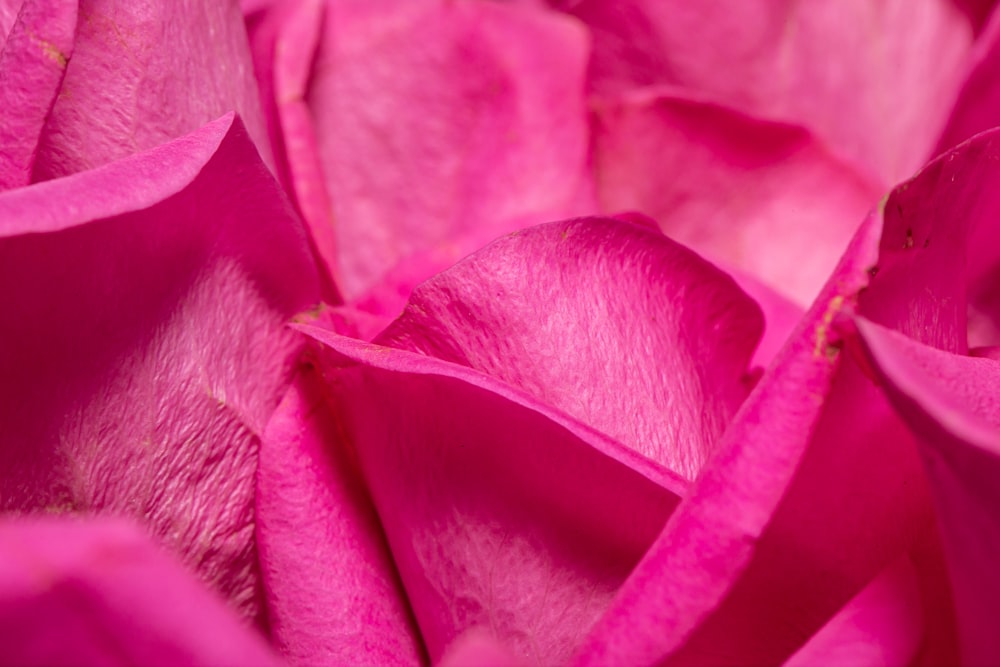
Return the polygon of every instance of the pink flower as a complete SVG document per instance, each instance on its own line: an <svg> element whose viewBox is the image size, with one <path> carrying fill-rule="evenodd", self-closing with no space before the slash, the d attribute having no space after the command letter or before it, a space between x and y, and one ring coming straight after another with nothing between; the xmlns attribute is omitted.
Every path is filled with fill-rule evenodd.
<svg viewBox="0 0 1000 667"><path fill-rule="evenodd" d="M1000 654L990 621L996 611L998 429L997 302L1000 136L997 125L1000 19L989 4L948 0L724 3L724 9L646 0L496 3L479 0L247 0L237 3L0 0L0 509L0 644L17 664L891 664L992 663Z"/></svg>

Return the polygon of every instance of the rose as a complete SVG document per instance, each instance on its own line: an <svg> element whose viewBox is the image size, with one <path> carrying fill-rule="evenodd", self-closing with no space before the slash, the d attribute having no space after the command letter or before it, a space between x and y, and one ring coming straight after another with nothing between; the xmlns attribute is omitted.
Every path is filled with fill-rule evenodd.
<svg viewBox="0 0 1000 667"><path fill-rule="evenodd" d="M412 309L377 341L405 349L399 352L369 346L312 328L310 332L333 346L334 352L322 352L316 362L332 384L326 389L305 370L267 429L262 457L258 520L264 577L277 644L292 658L341 656L347 659L379 655L418 658L422 649L409 620L408 607L412 603L432 654L439 654L451 637L478 618L484 582L493 576L478 564L473 549L498 524L516 529L497 544L494 560L524 558L523 568L498 568L509 580L493 591L501 638L522 651L528 643L525 624L537 619L546 629L534 656L557 656L576 651L582 660L669 657L679 661L705 654L706 647L732 659L785 657L831 616L848 596L913 544L912 533L924 525L920 490L895 497L885 489L920 487L923 476L914 462L911 443L902 433L873 388L862 383L857 366L840 359L838 344L860 342L837 318L852 310L851 305L878 254L879 272L857 305L858 312L940 346L956 345L962 332L959 309L966 285L953 271L967 250L962 234L948 229L949 219L928 215L927 204L970 213L959 218L989 217L967 185L992 176L978 173L991 155L991 137L985 137L940 161L887 201L884 232L876 215L864 226L823 294L717 444L714 437L741 398L741 378L753 337L755 307L718 271L678 246L628 222L591 221L538 229L500 242L421 289ZM239 130L224 122L124 163L5 195L4 229L12 284L32 285L34 290L13 291L6 311L17 325L6 331L11 366L24 387L51 387L44 364L31 367L13 352L44 349L65 378L83 378L67 392L55 391L51 413L31 413L40 389L29 389L17 398L30 409L22 412L11 406L12 422L27 430L58 426L57 446L85 471L117 470L142 460L142 449L130 459L111 448L118 442L114 428L125 423L123 443L134 448L146 414L151 416L154 436L194 424L203 429L231 417L254 429L254 414L266 414L267 398L242 392L280 384L281 368L248 366L235 382L226 372L262 346L278 345L276 367L295 350L273 326L295 303L310 300L310 279L295 226ZM567 451L579 453L581 469L598 478L589 488L562 495L538 487L539 471L495 456L471 457L485 477L470 485L454 474L443 477L443 488L401 503L394 479L424 492L423 479L410 480L392 459L393 434L382 429L384 412L404 409L407 403L384 400L386 395L405 395L427 402L428 420L403 412L399 425L413 432L412 447L433 441L421 427L449 436L440 442L454 442L461 429L483 425L478 420L512 417L502 425L544 442L548 456ZM905 659L915 650L922 619L900 604L886 610L878 598L912 600L914 573L904 564L892 567L814 638L799 657L831 657L830 648L842 650L850 638L852 617L879 624L880 630L861 647ZM642 542L656 536L658 515L648 511L654 505L666 512L686 488L678 472L693 476L706 455L704 449L685 459L669 436L662 448L642 450L645 456L663 455L674 470L631 452L618 441L647 448L660 441L645 436L639 425L659 423L656 409L631 429L622 420L646 388L681 397L674 416L716 409L715 417L700 425L690 416L679 431L719 450L650 550ZM634 385L601 386L602 373L623 359L611 350L629 354L630 333L652 329L641 317L648 310L671 324L650 334L664 337L663 358L655 357ZM93 582L93 600L120 615L97 615L131 646L148 646L158 632L121 633L122 608L156 622L143 600L123 600L98 576L107 547L89 550L99 558L83 558L83 578ZM531 582L552 588L574 614L587 609L574 595L573 586L594 582L589 600L604 598L610 605L580 648L578 622L588 615L573 616L574 623L563 625L544 595L536 618L522 612L532 599ZM555 330L536 329L546 321L577 329L575 340L598 340L564 367L547 368L496 337L518 333L521 351L530 343L550 341ZM862 340L871 350L875 372L887 378L907 417L921 419L921 409L933 413L940 403L927 406L926 391L913 409L910 376L898 376L899 364L886 357L879 330L861 322ZM579 533L569 501L587 502L601 521L596 538L603 552L594 555L579 547L562 550L565 560L545 558L553 549L538 548L538 544L579 546ZM489 273L496 265L510 267L540 256L549 263L537 262L539 277L558 275L560 282L578 289L547 291L549 283L523 284L516 272ZM98 305L90 307L68 281L25 279L52 268L55 263L101 279L82 293ZM113 267L107 274L88 269L101 263L100 254L72 252L116 242L129 248L114 256L130 257L145 273ZM61 306L60 316L86 324L71 343L55 327L39 330L38 303ZM838 423L837 415L871 415L891 431L872 439ZM49 550L53 534L29 526L16 528L57 571L67 566ZM215 347L223 305L246 320L247 331L237 331L224 351ZM369 485L407 588L408 598L402 597L367 496ZM128 485L155 487L148 478L130 472L118 474L127 491L116 498L114 483L97 489L98 498L124 501L140 495ZM648 496L654 503L642 503L636 525L622 523L605 501L610 492L620 503ZM596 287L592 278L606 274L567 265L568 248L587 249L591 268L625 265ZM718 313L709 308L714 299L664 298L658 284L688 290L701 285L707 293L724 295ZM414 562L417 546L442 534L452 537L446 558ZM167 396L178 390L182 401L156 404L132 387L145 376L159 382ZM649 255L678 259L687 271L658 272L659 283L638 269ZM195 484L195 492L187 497L212 512L231 507L228 497ZM83 544L132 544L112 529L92 528L95 539L78 532L62 533ZM596 303L610 314L591 330L577 313L596 292ZM218 454L210 450L204 463L242 466L243 474L234 476L240 489L247 464L229 449ZM496 492L487 464L493 464L528 493ZM437 472L463 459L447 447L444 456L416 460L415 464ZM493 303L485 288L510 288L510 295L522 295L519 309ZM490 452L502 435L500 428L475 431L479 451ZM184 503L176 487L147 506L155 513ZM873 546L866 525L859 524L857 506L874 515L873 523L886 531ZM103 307L106 293L132 306L121 310L124 329L118 336L114 309ZM730 333L736 338L736 351L716 368L713 355ZM920 596L927 603L929 576L937 561L929 557L930 567L917 566ZM199 465L173 460L181 477L201 482ZM581 575L577 578L543 578L553 561ZM836 436L848 434L850 447L868 457L862 466L850 451L834 450ZM923 656L947 655L947 631L942 642L932 636ZM177 551L197 554L203 544L186 533L179 541ZM117 420L107 417L124 396L136 414ZM8 645L21 646L24 630L39 630L31 621L23 626L7 625L14 633ZM829 518L825 532L800 526L802 516ZM174 235L169 223L194 211L201 215L187 218L194 224ZM347 436L353 446L334 449L332 463L322 445ZM197 441L224 446L247 438L214 435ZM436 419L432 416L457 404L464 407L459 419ZM14 552L12 581L23 581L24 563ZM776 601L790 603L800 615L793 626ZM183 631L174 640L199 649L197 634ZM658 377L664 365L674 371L679 391ZM50 458L34 469L60 474L65 468ZM342 574L332 592L326 584L331 561ZM163 438L168 457L193 448L171 446L180 438ZM504 508L506 504L534 499L541 501L541 507ZM858 493L841 504L844 489L836 483L849 482ZM579 416L615 436L613 440L578 422ZM42 600L63 600L61 588L49 599L30 586L27 592ZM983 638L982 629L967 623L962 627L974 640ZM74 353L87 347L96 361L89 366ZM22 467L9 488L27 488ZM134 192L122 192L120 184L139 175ZM122 296L122 276L130 276L131 297ZM430 358L407 354L407 346L434 353ZM574 307L550 311L555 296ZM332 414L324 411L323 391L330 391ZM197 401L207 398L215 410L198 410ZM939 302L952 304L946 312L925 307ZM365 476L357 476L351 452L355 452ZM210 621L236 634L220 615ZM372 642L370 620L385 621L374 628L379 641ZM845 558L834 551L843 543L852 546ZM202 577L212 581L213 567L202 565ZM105 481L80 475L85 487ZM702 557L715 553L714 567L705 567ZM456 524L448 513L460 509L466 512ZM580 405L580 395L592 396L594 405ZM450 567L464 576L440 578ZM246 531L230 544L246 546ZM548 482L573 484L574 478L559 477ZM156 572L169 568L149 556ZM836 464L833 471L815 469L824 462ZM190 599L203 604L198 592L187 589ZM81 644L92 645L93 635L81 634ZM623 243L604 246L600 239L615 238ZM645 558L634 570L632 560L645 551ZM212 582L225 591L228 576ZM120 232L134 228L140 242ZM435 388L435 393L413 392L425 385ZM952 553L976 555L976 550L952 549ZM918 306L915 318L904 312L910 305ZM134 548L139 560L146 558L143 546ZM531 454L514 458L514 462L531 462ZM927 623L929 630L948 629L938 623ZM816 581L819 567L830 582ZM221 481L219 467L207 481ZM243 203L245 209L225 207L230 202ZM608 479L626 479L626 484L607 484ZM628 295L615 310L615 296ZM948 186L950 176L958 177L959 186ZM754 636L757 620L766 632ZM266 305L262 307L253 297L260 292ZM450 392L452 401L432 400ZM932 608L948 620L947 609ZM791 405L796 408L791 415L780 414ZM656 353L652 344L638 352ZM315 522L315 516L331 517L327 522ZM234 602L245 599L226 590ZM357 625L359 611L368 624ZM493 649L473 644L471 651ZM644 305L631 314L626 306ZM882 249L875 248L881 230ZM445 591L435 603L434 591ZM900 277L916 277L906 285ZM94 441L104 446L87 450ZM166 291L164 299L150 298Z"/></svg>
<svg viewBox="0 0 1000 667"><path fill-rule="evenodd" d="M892 284L900 280L901 269L886 269L894 263L887 245L880 254L881 210L864 229L825 292L799 329L798 342L785 350L743 411L758 418L762 412L776 419L788 404L788 393L808 379L807 386L818 405L793 411L797 421L784 429L796 433L767 463L733 454L720 456L729 466L702 473L699 489L778 472L764 487L744 491L762 504L728 503L703 490L698 498L708 507L756 507L757 526L712 526L712 513L693 501L675 518L662 539L666 542L649 553L632 580L647 583L658 579L647 571L662 573L663 563L687 563L690 568L671 578L663 577L662 596L636 591L636 584L620 593L587 645L593 654L626 662L654 660L669 655L680 661L707 656L737 661L780 661L801 645L854 592L891 561L886 556L916 549L920 586L917 597L934 606L946 621L928 621L931 637L921 649L921 660L954 659L945 628L949 613L939 609L950 596L931 578L940 561L926 554L933 549L933 529L928 528L922 473L914 456L913 444L872 387L860 379L856 366L838 360L843 343L857 340L831 326L855 310L906 330L920 339L959 349L964 329L955 309L964 299L965 285L938 281L937 275L918 282L928 293ZM607 99L620 92L601 87L602 34L597 35L594 88L607 98L599 108L597 140L598 194L607 207L626 204L655 212L663 226L711 255L749 270L807 304L829 269L812 270L824 260L829 265L840 255L863 209L890 182L918 166L933 151L992 123L989 110L993 106L971 101L990 89L992 28L971 54L971 73L965 71L972 31L969 22L946 3L926 5L937 18L915 23L922 30L910 30L894 24L876 32L890 36L886 54L906 52L891 45L919 40L946 46L947 58L935 51L933 85L921 80L918 87L906 76L895 76L900 67L885 68L894 75L885 82L870 78L870 62L860 59L847 63L852 74L867 82L861 92L879 93L882 82L903 90L917 101L906 106L909 116L894 119L890 128L872 122L870 99L862 99L857 106L869 115L839 114L842 105L822 103L824 93L843 100L844 89L828 85L837 81L813 80L822 61L804 59L803 71L792 80L808 86L821 103L787 91L772 108L753 107L753 111L786 121L801 121L812 103L826 115L810 131L753 119L724 107L726 87L739 86L746 77L723 81L722 90L702 86L693 100L690 80L668 82L686 84L667 96L662 88ZM891 599L912 600L906 589L914 588L905 566L894 566L816 637L799 659L830 658L849 645L850 621L860 606L872 612L889 589ZM928 205L922 199L941 200L939 206L975 211L975 206L953 192L929 193L940 164L923 176L921 188L912 184L889 201L900 205L895 213L890 209L884 237L906 250L912 249L913 215L931 237L926 211L902 213L903 203L916 196L920 209ZM690 564L699 553L670 547L669 538L682 530L678 526L706 538L696 543L705 554L715 549L725 575L713 579L711 595L695 595L687 587L704 584L704 574ZM920 628L904 627L906 632L883 632L860 649L888 653L907 661L920 649ZM432 655L441 653L445 640L455 636L456 628L431 609L416 609L424 634L430 632ZM398 358L384 351L363 353L352 347L349 357L382 370L410 373L419 365L385 360ZM419 539L420 522L393 523L389 531L394 550L408 554ZM819 20L826 7L801 18L805 36L794 47L814 48L811 42L829 32L830 22ZM735 422L719 446L728 452L737 449L736 439L765 440L768 432ZM727 193L743 194L742 226L734 228L718 187ZM830 415L866 415L872 423L871 434L836 427L836 417ZM906 605L894 607L899 616L865 621L887 626L924 623L919 615L907 615ZM930 295L948 305L945 318L935 300L934 316L903 317L907 308L917 308ZM404 512L388 491L375 491L382 517L396 517ZM825 534L798 528L795 524L812 514L826 518L833 526ZM593 26L618 38L636 25L590 18ZM471 327L454 325L446 316L443 323L423 323L439 336L451 337ZM309 121L309 108L303 101L322 105L321 94L298 91L296 111ZM833 42L843 44L858 24L857 20L833 23ZM428 576L411 563L402 563L408 592ZM453 341L443 344L446 358L479 368ZM320 390L300 389L304 396L292 403L299 411L322 404L312 393ZM525 651L524 628L506 627L500 635ZM883 277L877 278L856 307L854 304L866 280L865 270L879 268ZM941 140L936 137L950 104L938 104L938 98L958 95ZM317 646L295 637L286 637L293 650L308 656ZM658 599L679 597L685 600L684 614L678 609L657 609ZM962 265L965 250L934 261L941 268ZM329 362L338 372L357 375L375 371L358 371L342 360ZM631 4L632 15L643 26L642 11L652 12L658 5ZM790 226L794 210L808 207L807 225ZM588 8L600 14L601 3L575 3L574 12L587 17ZM289 616L315 605L302 591ZM881 140L919 132L919 140L903 145ZM340 401L343 395L363 394L365 406L377 405L376 399L359 391L334 390ZM672 37L702 40L702 32L685 28ZM927 69L910 56L897 63L904 68ZM826 480L817 471L824 461L837 465ZM369 461L366 479L388 474ZM762 542L760 550L739 549L742 539ZM698 71L700 63L695 58L694 74L728 72L717 66ZM445 290L461 313L461 290ZM739 512L718 512L734 523L744 518ZM547 396L548 383L536 380L533 388ZM865 537L871 532L885 531L880 544ZM837 553L844 543L858 546L846 556ZM970 119L970 109L987 107L981 118ZM857 470L857 460L876 461L869 469ZM773 52L751 66L774 64ZM844 451L833 451L838 438L851 444ZM827 355L837 364L835 371L820 362ZM474 608L486 608L481 599L464 600ZM871 526L858 521L864 511L872 515ZM482 274L462 285L490 282ZM332 159L352 164L349 151ZM758 137L747 146L738 141L747 134ZM343 339L328 338L345 355ZM849 11L865 13L871 6L852 6ZM392 135L392 128L374 123L377 130ZM982 269L972 283L974 293L983 277ZM931 536L914 540L914 534L927 529ZM383 32L377 45L394 43ZM668 43L682 59L688 51ZM466 306L469 317L479 318L479 311ZM492 374L511 369L487 365ZM849 500L836 507L846 487ZM655 138L652 150L639 142ZM307 43L323 42L323 31ZM785 18L777 13L773 25L781 25ZM350 409L334 403L335 414ZM400 622L400 635L406 637L406 622ZM335 122L326 114L315 122ZM662 160L668 148L675 160ZM661 631L664 626L675 627L673 634ZM835 141L833 156L825 143ZM790 552L803 560L788 562ZM292 636L297 623L285 626ZM780 630L791 626L797 630L782 634ZM818 581L817 572L823 572L827 581ZM432 587L448 587L438 579ZM911 490L895 497L896 489ZM508 608L506 616L520 618ZM302 75L288 77L302 83ZM822 400L830 394L830 408ZM735 13L730 25L743 16Z"/></svg>

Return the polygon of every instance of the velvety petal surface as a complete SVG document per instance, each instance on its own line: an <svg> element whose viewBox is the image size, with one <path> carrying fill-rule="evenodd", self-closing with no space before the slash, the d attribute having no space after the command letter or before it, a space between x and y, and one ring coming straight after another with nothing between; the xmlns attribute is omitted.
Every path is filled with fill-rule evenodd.
<svg viewBox="0 0 1000 667"><path fill-rule="evenodd" d="M713 664L733 662L774 663L787 659L884 568L923 540L931 521L930 501L915 443L875 385L855 363L842 361L844 318L856 312L940 349L965 351L965 253L980 202L990 202L989 173L991 137L986 135L936 160L910 181L897 188L865 222L819 298L746 401L718 445L718 454L710 461L658 540L626 583L577 656L580 664L626 663Z"/></svg>
<svg viewBox="0 0 1000 667"><path fill-rule="evenodd" d="M325 346L320 360L330 397L330 408L342 423L344 435L359 460L432 662L441 659L446 647L469 628L484 627L520 659L542 664L563 663L659 531L687 485L680 478L655 463L517 389L467 367L409 352L365 343L314 327L301 327Z"/></svg>
<svg viewBox="0 0 1000 667"><path fill-rule="evenodd" d="M603 211L638 210L655 218L666 234L715 261L720 261L756 277L801 305L810 304L835 266L864 215L881 196L881 187L860 177L850 166L834 157L809 132L795 126L758 120L707 101L692 99L683 91L660 88L643 90L597 105L594 115L594 163L599 201Z"/></svg>
<svg viewBox="0 0 1000 667"><path fill-rule="evenodd" d="M2 24L0 30L7 38L0 48L0 191L29 183L36 153L44 124L60 89L68 60L72 53L77 19L77 4L75 0L27 0L14 16L9 35Z"/></svg>
<svg viewBox="0 0 1000 667"><path fill-rule="evenodd" d="M953 590L964 664L991 664L1000 653L1000 643L994 630L1000 590L995 572L995 562L1000 549L1000 524L997 519L1000 506L1000 400L1000 364L995 359L966 357L937 350L860 318L856 326L870 362L888 397L917 437L934 493Z"/></svg>
<svg viewBox="0 0 1000 667"><path fill-rule="evenodd" d="M276 666L281 664L258 635L248 628L219 600L131 524L119 521L47 519L0 521L0 635L4 663L27 666L134 665L166 666L197 665L235 665Z"/></svg>
<svg viewBox="0 0 1000 667"><path fill-rule="evenodd" d="M283 656L294 665L347 664L412 665L427 661L379 522L349 444L336 417L327 409L322 387L312 369L304 367L269 422L261 442L256 505L257 540L272 638Z"/></svg>
<svg viewBox="0 0 1000 667"><path fill-rule="evenodd" d="M972 44L976 26L965 11L950 0L814 0L806 3L768 0L692 3L681 0L566 0L552 3L585 21L595 37L590 73L591 87L601 95L616 94L639 85L674 84L759 116L803 124L867 172L887 185L912 174L929 156L964 74L964 61Z"/></svg>
<svg viewBox="0 0 1000 667"><path fill-rule="evenodd" d="M61 89L45 125L31 180L45 180L85 170L153 147L194 130L213 119L235 110L240 114L266 163L270 161L270 150L260 110L241 12L235 0L208 2L200 0L79 0L75 43Z"/></svg>
<svg viewBox="0 0 1000 667"><path fill-rule="evenodd" d="M279 87L275 95L300 94L295 82L309 82L304 98L312 119L301 118L302 105L279 106L294 188L322 256L329 260L346 299L361 295L402 259L457 237L481 233L492 239L517 227L593 211L587 160L588 131L582 90L588 47L584 30L564 17L519 7L474 1L417 0L409 1L327 3L318 48L310 71L300 69L311 62L299 52L306 40L290 41L302 25L289 22L285 62L277 61L275 77L288 81L288 90ZM311 213L319 207L315 173L322 173L330 210ZM319 162L308 154L314 132ZM293 154L292 141L303 150Z"/></svg>
<svg viewBox="0 0 1000 667"><path fill-rule="evenodd" d="M603 432L688 479L693 479L748 391L746 372L763 325L760 310L726 274L650 227L614 219L594 218L547 224L509 235L417 287L402 315L376 339L377 343L465 365L519 388Z"/></svg>
<svg viewBox="0 0 1000 667"><path fill-rule="evenodd" d="M0 312L0 378L0 509L16 513L95 511L136 517L246 616L260 612L254 543L254 480L259 436L283 391L302 343L284 322L317 299L316 278L301 224L240 123L230 115L161 147L97 169L0 194Z"/></svg>

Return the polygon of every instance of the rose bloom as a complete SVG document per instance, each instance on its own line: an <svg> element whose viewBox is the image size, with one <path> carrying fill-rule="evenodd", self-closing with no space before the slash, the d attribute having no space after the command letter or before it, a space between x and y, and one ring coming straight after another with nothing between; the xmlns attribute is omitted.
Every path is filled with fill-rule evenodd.
<svg viewBox="0 0 1000 667"><path fill-rule="evenodd" d="M411 665L897 665L994 664L1000 661L1000 575L1000 137L1000 17L991 2L971 0L732 0L708 4L666 0L243 0L0 0L0 663L22 665Z"/></svg>

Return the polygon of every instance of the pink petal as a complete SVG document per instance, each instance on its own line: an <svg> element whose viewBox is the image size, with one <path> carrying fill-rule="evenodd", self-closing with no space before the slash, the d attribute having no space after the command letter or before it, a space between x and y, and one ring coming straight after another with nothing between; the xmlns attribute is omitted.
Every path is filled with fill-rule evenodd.
<svg viewBox="0 0 1000 667"><path fill-rule="evenodd" d="M33 520L10 519L0 522L0 642L6 664L50 666L111 665L275 665L280 663L259 636L246 628L218 598L208 592L131 525L120 521L70 521L49 518Z"/></svg>
<svg viewBox="0 0 1000 667"><path fill-rule="evenodd" d="M994 359L965 357L936 350L860 318L856 324L867 354L890 400L917 437L932 486L952 582L964 664L992 664L1000 653L1000 641L995 631L1000 587L995 565L1000 549L1000 525L996 519L1000 503L1000 450L998 434L1000 427L1000 365Z"/></svg>
<svg viewBox="0 0 1000 667"><path fill-rule="evenodd" d="M850 167L835 158L802 128L757 120L714 104L678 96L678 91L660 89L638 92L598 106L595 114L594 155L599 201L604 211L639 210L655 218L665 233L715 261L721 261L752 275L801 305L810 303L842 254L861 219L881 195L880 188L860 178Z"/></svg>
<svg viewBox="0 0 1000 667"><path fill-rule="evenodd" d="M638 85L674 84L753 115L805 125L858 166L887 184L909 175L927 159L963 76L963 64L973 40L974 27L966 13L949 0L820 0L803 3L768 0L734 0L730 2L693 3L682 0L565 0L555 3L583 20L594 33L594 53L590 74L592 88L602 95L616 94Z"/></svg>
<svg viewBox="0 0 1000 667"><path fill-rule="evenodd" d="M306 369L298 377L267 426L261 444L257 494L256 532L272 637L283 656L295 665L345 664L410 665L424 663L423 650L375 511L337 420L329 413L313 371Z"/></svg>
<svg viewBox="0 0 1000 667"><path fill-rule="evenodd" d="M31 180L40 181L78 172L148 149L192 131L216 117L234 110L240 112L266 163L271 159L262 119L240 10L235 2L159 2L155 0L80 0L75 43L60 92L47 119Z"/></svg>
<svg viewBox="0 0 1000 667"><path fill-rule="evenodd" d="M283 391L302 343L284 322L317 299L316 280L301 224L261 160L241 123L228 116L169 144L98 169L0 194L0 299L0 378L0 510L67 513L94 511L137 517L246 616L259 612L253 529L253 499L258 437Z"/></svg>
<svg viewBox="0 0 1000 667"><path fill-rule="evenodd" d="M567 19L522 8L480 2L392 1L377 3L354 2L328 3L319 48L310 71L291 71L294 63L304 68L310 61L300 53L304 39L289 43L287 56L275 69L291 83L309 81L305 99L312 121L302 116L302 106L278 105L299 206L306 212L321 256L336 259L335 274L346 299L361 295L402 259L456 237L478 233L492 238L526 224L565 217L593 210L587 162L587 127L582 88L588 46L582 29ZM316 181L322 172L332 211L324 211ZM319 159L309 153L314 133ZM300 30L289 26L287 40ZM293 141L302 149L292 153Z"/></svg>
<svg viewBox="0 0 1000 667"><path fill-rule="evenodd" d="M359 459L432 662L440 659L446 646L471 627L484 626L520 659L545 664L562 663L656 535L686 486L683 481L663 468L519 390L466 367L408 352L365 343L313 327L302 329L328 347L320 359L334 411Z"/></svg>
<svg viewBox="0 0 1000 667"><path fill-rule="evenodd" d="M438 664L438 667L519 667L528 663L517 659L508 648L500 643L484 629L474 628L464 634L449 646L444 656Z"/></svg>
<svg viewBox="0 0 1000 667"><path fill-rule="evenodd" d="M693 479L748 391L745 373L762 329L760 309L726 275L691 252L649 228L617 220L593 218L543 225L507 236L418 287L402 315L375 342L465 365L520 389L608 435L688 479Z"/></svg>
<svg viewBox="0 0 1000 667"><path fill-rule="evenodd" d="M908 559L903 558L885 571L857 595L828 623L785 663L785 667L808 667L818 665L899 665L910 665L916 657L923 638L924 622L916 570Z"/></svg>
<svg viewBox="0 0 1000 667"><path fill-rule="evenodd" d="M914 546L929 524L931 513L923 475L912 439L879 392L854 363L841 363L841 320L856 311L941 348L963 351L965 343L963 260L978 197L992 197L972 170L991 143L990 137L983 137L937 160L911 181L900 186L864 224L821 295L750 395L718 444L718 453L708 464L658 540L627 581L576 657L579 664L627 663L726 663L773 664L786 659L890 562Z"/></svg>
<svg viewBox="0 0 1000 667"><path fill-rule="evenodd" d="M37 149L42 130L62 83L68 59L72 55L77 18L76 1L29 0L22 5L9 35L2 25L0 31L7 39L0 47L0 191L29 184Z"/></svg>

